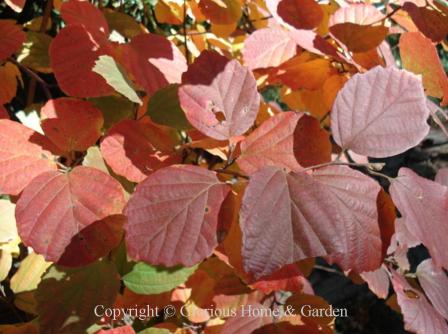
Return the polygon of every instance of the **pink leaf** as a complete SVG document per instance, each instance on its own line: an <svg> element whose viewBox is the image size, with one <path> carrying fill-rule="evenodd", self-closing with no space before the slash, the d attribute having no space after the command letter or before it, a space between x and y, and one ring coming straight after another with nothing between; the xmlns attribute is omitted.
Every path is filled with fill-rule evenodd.
<svg viewBox="0 0 448 334"><path fill-rule="evenodd" d="M435 266L430 258L420 263L417 268L416 272L419 282L423 289L426 295L429 299L434 307L444 318L448 320L448 277L446 273Z"/></svg>
<svg viewBox="0 0 448 334"><path fill-rule="evenodd" d="M403 222L410 233L427 247L436 265L442 267L448 268L448 252L446 252L446 235L448 235L448 226L447 222L448 212L448 188L437 183L426 179L419 176L407 168L401 168L398 177L392 184L390 188L390 193L395 204L403 218Z"/></svg>
<svg viewBox="0 0 448 334"><path fill-rule="evenodd" d="M109 42L105 36L94 36L82 25L71 25L62 29L52 41L49 52L51 61L51 66L58 82L62 90L68 95L79 97L94 97L111 95L114 92L112 87L108 85L104 78L91 70L99 56L111 53ZM70 59L67 59L67 54L71 54Z"/></svg>
<svg viewBox="0 0 448 334"><path fill-rule="evenodd" d="M18 231L22 241L28 246L32 247L37 253L44 255L45 259L49 261L57 261L64 252L65 248L70 244L71 240L79 231L93 223L108 216L121 213L125 203L124 194L120 184L114 179L105 173L93 168L83 167L78 166L66 175L56 171L45 172L33 179L23 192L17 203L16 210L16 216Z"/></svg>
<svg viewBox="0 0 448 334"><path fill-rule="evenodd" d="M182 78L183 85L179 88L179 97L181 106L191 124L203 134L218 140L226 140L232 137L244 134L252 125L258 112L260 100L255 79L251 71L241 65L235 60L229 60L225 57L210 51L204 51L189 68Z"/></svg>
<svg viewBox="0 0 448 334"><path fill-rule="evenodd" d="M93 106L90 102L71 98L57 98L59 99L50 100L41 108L42 128L48 138L60 149L64 152L77 151L86 151L90 146L94 145L101 135L101 131L104 120L101 111Z"/></svg>
<svg viewBox="0 0 448 334"><path fill-rule="evenodd" d="M27 185L33 178L44 172L55 170L57 167L53 160L53 155L48 151L49 143L47 139L40 134L35 132L31 129L24 126L19 123L4 119L1 119L0 125L0 193L14 195L18 195Z"/></svg>
<svg viewBox="0 0 448 334"><path fill-rule="evenodd" d="M384 266L381 267L373 271L366 272L360 273L360 276L366 281L368 285L370 290L377 296L382 299L386 299L389 293L390 282L388 273Z"/></svg>
<svg viewBox="0 0 448 334"><path fill-rule="evenodd" d="M339 9L330 17L328 25L331 26L338 24L345 23L353 23L363 25L369 25L376 22L380 23L384 16L381 12L372 5L364 4L352 4L347 7L342 7Z"/></svg>
<svg viewBox="0 0 448 334"><path fill-rule="evenodd" d="M406 330L419 334L444 334L448 333L448 326L443 318L429 303L424 295L410 286L406 279L396 272L392 272L392 284L397 295L398 303L402 311Z"/></svg>
<svg viewBox="0 0 448 334"><path fill-rule="evenodd" d="M155 144L154 138L163 139L168 146L172 139L165 134L156 132L154 127L146 117L138 121L132 120L125 120L118 123L112 127L104 138L101 143L101 151L104 159L116 174L123 176L133 182L139 182L143 180L150 174L156 170L181 161L180 156L168 151L161 151Z"/></svg>
<svg viewBox="0 0 448 334"><path fill-rule="evenodd" d="M425 137L429 130L429 126L426 122L429 114L420 78L409 72L392 68L376 67L366 73L354 75L344 86L337 95L331 114L331 125L333 136L337 144L346 149L350 149L359 154L375 157L385 157L398 154L416 145Z"/></svg>
<svg viewBox="0 0 448 334"><path fill-rule="evenodd" d="M240 218L243 237L243 246L242 253L246 270L257 278L267 275L287 264L310 257L330 255L330 260L338 263L345 270L352 269L358 272L373 270L379 267L381 259L381 238L377 220L378 218L376 200L380 187L376 182L361 173L344 166L332 166L319 169L312 176L305 173L293 173L287 174L281 170L273 167L267 167L252 175L244 195Z"/></svg>
<svg viewBox="0 0 448 334"><path fill-rule="evenodd" d="M273 27L257 30L246 39L244 45L242 52L245 64L251 69L274 67L279 65L291 58L296 54L296 42L289 36L288 32L281 28Z"/></svg>
<svg viewBox="0 0 448 334"><path fill-rule="evenodd" d="M289 171L297 171L302 168L297 161L294 154L294 133L298 121L303 114L292 112L283 112L276 115L264 122L253 132L241 142L241 155L237 160L238 165L246 174L251 174L263 167L268 165L287 169Z"/></svg>
<svg viewBox="0 0 448 334"><path fill-rule="evenodd" d="M296 264L291 264L281 268L272 274L264 277L251 284L253 288L257 289L267 295L274 291L301 291L305 284L307 286L307 280L300 271Z"/></svg>
<svg viewBox="0 0 448 334"><path fill-rule="evenodd" d="M125 212L129 220L125 228L126 232L126 243L128 248L129 256L135 260L142 260L151 264L160 264L170 266L181 264L185 266L191 266L210 256L213 250L217 245L217 228L219 209L230 188L219 181L214 172L195 166L178 165L161 169L152 174L138 186L127 206Z"/></svg>
<svg viewBox="0 0 448 334"><path fill-rule="evenodd" d="M448 168L441 168L437 173L435 179L435 181L439 183L448 187Z"/></svg>
<svg viewBox="0 0 448 334"><path fill-rule="evenodd" d="M136 83L138 84L150 95L171 83L180 83L182 73L187 70L186 60L184 56L174 44L164 37L154 34L142 34L133 38L129 44L122 45L122 54L120 60L122 64L133 77Z"/></svg>

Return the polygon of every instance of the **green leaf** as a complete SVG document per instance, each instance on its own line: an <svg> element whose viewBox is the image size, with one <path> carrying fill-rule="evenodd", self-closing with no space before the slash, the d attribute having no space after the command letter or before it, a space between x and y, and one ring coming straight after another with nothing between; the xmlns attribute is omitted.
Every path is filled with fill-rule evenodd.
<svg viewBox="0 0 448 334"><path fill-rule="evenodd" d="M115 89L118 92L133 102L142 105L143 103L129 83L120 69L118 65L113 58L107 55L101 55L96 61L94 66L92 70L103 77L109 85Z"/></svg>
<svg viewBox="0 0 448 334"><path fill-rule="evenodd" d="M125 286L134 292L140 294L157 294L168 291L185 282L194 272L197 268L197 265L192 267L187 268L179 266L171 268L166 268L162 266L151 266L143 262L139 262L134 267L132 271L124 276L123 279Z"/></svg>
<svg viewBox="0 0 448 334"><path fill-rule="evenodd" d="M112 126L122 120L127 119L132 119L134 116L134 104L126 98L119 96L108 96L106 97L102 97L89 99L89 101L93 103L95 107L99 108L102 111L104 119L104 129L107 130Z"/></svg>
<svg viewBox="0 0 448 334"><path fill-rule="evenodd" d="M36 292L37 308L39 313L38 318L40 326L40 332L45 334L84 333L87 328L100 319L94 313L96 305L102 305L106 308L111 306L114 302L120 286L120 282L118 274L113 263L109 261L99 261L87 266L71 269L64 268L56 266L52 266L44 277Z"/></svg>
<svg viewBox="0 0 448 334"><path fill-rule="evenodd" d="M178 96L178 84L171 84L157 91L151 98L148 104L148 114L154 122L181 130L187 130L192 128L191 124L187 121L184 111L181 109Z"/></svg>

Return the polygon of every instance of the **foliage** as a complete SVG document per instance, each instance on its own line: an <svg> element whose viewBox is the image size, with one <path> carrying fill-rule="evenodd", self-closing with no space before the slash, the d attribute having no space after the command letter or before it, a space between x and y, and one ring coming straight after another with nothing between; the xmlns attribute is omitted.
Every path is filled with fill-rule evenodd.
<svg viewBox="0 0 448 334"><path fill-rule="evenodd" d="M448 103L448 82L443 63L448 27L448 8L439 0L355 3L343 0L191 0L113 1L49 0L45 3L20 0L7 0L1 4L0 45L0 275L7 302L18 318L0 326L1 333L330 333L334 327L334 315L311 317L298 312L305 304L315 309L331 307L314 293L308 278L318 256L337 266L354 281L364 281L379 298L398 303L407 330L417 333L448 333L447 250L445 237L448 233L448 169L441 169L433 182L402 166L396 177L384 174L383 166L368 159L392 157L421 144L430 130L431 118L448 135L443 123L448 117L443 109ZM413 272L406 256L408 249L422 244L430 254ZM247 316L247 308L261 312L258 316Z"/></svg>

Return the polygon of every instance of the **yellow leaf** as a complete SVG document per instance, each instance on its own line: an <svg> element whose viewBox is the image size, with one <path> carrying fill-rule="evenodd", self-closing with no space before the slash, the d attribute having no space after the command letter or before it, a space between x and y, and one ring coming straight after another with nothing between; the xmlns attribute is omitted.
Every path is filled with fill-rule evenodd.
<svg viewBox="0 0 448 334"><path fill-rule="evenodd" d="M2 250L0 252L0 282L4 280L8 275L10 268L11 270L12 262L12 255L8 251Z"/></svg>
<svg viewBox="0 0 448 334"><path fill-rule="evenodd" d="M183 5L174 1L164 0L159 0L156 5L154 10L157 21L160 23L179 25L183 23L183 19L184 15Z"/></svg>
<svg viewBox="0 0 448 334"><path fill-rule="evenodd" d="M12 277L10 286L14 293L18 293L22 292L29 291L36 289L40 281L42 276L46 270L52 263L45 261L44 257L35 253L31 253L22 261L18 270Z"/></svg>

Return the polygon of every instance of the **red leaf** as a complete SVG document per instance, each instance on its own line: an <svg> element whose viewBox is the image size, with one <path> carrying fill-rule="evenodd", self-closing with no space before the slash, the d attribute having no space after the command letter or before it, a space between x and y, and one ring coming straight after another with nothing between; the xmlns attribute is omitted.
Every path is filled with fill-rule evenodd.
<svg viewBox="0 0 448 334"><path fill-rule="evenodd" d="M297 171L302 168L297 161L294 154L294 134L298 121L304 114L292 112L284 112L275 115L264 122L260 126L241 142L241 154L237 161L238 165L246 174L250 174L254 173L261 168L265 166L275 166L286 169L289 171Z"/></svg>
<svg viewBox="0 0 448 334"><path fill-rule="evenodd" d="M207 136L220 140L226 140L232 137L244 134L252 125L258 112L260 100L255 79L251 71L241 65L235 60L229 60L225 57L210 51L204 51L188 69L182 77L182 85L179 89L180 103L190 123L197 129Z"/></svg>
<svg viewBox="0 0 448 334"><path fill-rule="evenodd" d="M428 302L424 295L411 287L404 277L400 276L397 272L392 272L392 283L397 296L398 303L402 311L406 330L419 334L443 334L448 333L448 326L443 318Z"/></svg>
<svg viewBox="0 0 448 334"><path fill-rule="evenodd" d="M0 193L14 195L18 195L34 177L44 172L57 169L53 156L48 150L49 144L46 138L19 123L8 120L0 120Z"/></svg>
<svg viewBox="0 0 448 334"><path fill-rule="evenodd" d="M93 262L102 257L107 255L111 250L119 245L123 235L123 230L122 228L126 218L122 215L112 215L91 224L72 237L71 241L58 261L57 264L69 267L75 267L84 266Z"/></svg>
<svg viewBox="0 0 448 334"><path fill-rule="evenodd" d="M0 61L4 60L16 52L26 40L26 35L22 30L20 26L16 25L16 21L2 19L0 22Z"/></svg>
<svg viewBox="0 0 448 334"><path fill-rule="evenodd" d="M67 175L56 171L45 172L33 179L23 192L17 203L16 212L16 217L19 234L23 242L34 249L37 253L42 254L49 261L57 261L61 256L73 237L82 229L110 215L120 214L125 203L124 194L120 184L110 176L96 169L85 167L76 167Z"/></svg>
<svg viewBox="0 0 448 334"><path fill-rule="evenodd" d="M284 265L310 257L330 255L330 259L340 264L344 270L352 269L358 272L373 270L379 267L381 259L381 242L377 219L376 200L380 187L370 178L345 166L331 166L317 170L312 176L305 173L293 173L287 174L280 170L272 167L265 168L252 175L244 195L242 208L240 214L240 222L243 234L243 254L245 269L257 278L271 273Z"/></svg>
<svg viewBox="0 0 448 334"><path fill-rule="evenodd" d="M330 141L328 132L320 127L320 123L316 118L307 115L303 115L298 122L294 132L294 154L299 164L304 167L307 167L331 161L332 145Z"/></svg>
<svg viewBox="0 0 448 334"><path fill-rule="evenodd" d="M26 0L5 0L5 3L12 9L16 12L20 13L22 11L25 4Z"/></svg>
<svg viewBox="0 0 448 334"><path fill-rule="evenodd" d="M435 182L426 179L419 176L407 168L401 168L398 177L392 184L390 188L390 193L395 204L402 216L402 222L410 233L424 244L428 249L435 264L440 267L448 268L448 253L446 250L446 235L448 235L448 226L447 222L448 210L448 188Z"/></svg>
<svg viewBox="0 0 448 334"><path fill-rule="evenodd" d="M306 30L299 30L295 29L290 31L290 35L295 41L299 46L310 52L320 55L328 55L338 60L341 60L341 58L338 54L337 49L325 39L318 35L314 31Z"/></svg>
<svg viewBox="0 0 448 334"><path fill-rule="evenodd" d="M10 118L9 114L7 110L4 106L0 105L0 119L8 119Z"/></svg>
<svg viewBox="0 0 448 334"><path fill-rule="evenodd" d="M301 291L303 287L306 283L306 279L300 271L296 264L292 264L283 267L272 274L266 277L264 277L251 284L253 288L261 291L268 296L271 292L284 290L285 291Z"/></svg>
<svg viewBox="0 0 448 334"><path fill-rule="evenodd" d="M123 176L133 182L139 182L143 180L154 171L163 167L180 162L180 156L175 154L172 150L174 143L171 147L171 151L158 149L156 139L163 140L166 145L173 143L173 139L169 137L169 133L158 132L155 126L150 122L148 118L144 118L138 121L130 120L125 120L118 123L111 128L101 143L101 151L104 159L116 174Z"/></svg>
<svg viewBox="0 0 448 334"><path fill-rule="evenodd" d="M72 25L62 29L52 41L49 52L51 61L51 66L61 89L68 95L79 97L94 97L111 95L114 91L107 83L103 77L92 71L93 66L100 55L110 54L110 48L108 40L105 36L93 36L83 25ZM66 57L69 53L70 58Z"/></svg>
<svg viewBox="0 0 448 334"><path fill-rule="evenodd" d="M389 293L390 283L389 276L387 270L383 266L375 270L367 272L360 273L361 278L366 281L368 285L370 290L379 298L386 299Z"/></svg>
<svg viewBox="0 0 448 334"><path fill-rule="evenodd" d="M138 185L126 208L125 213L129 219L125 228L126 232L126 241L130 258L137 260L142 260L154 265L159 264L167 266L172 266L180 264L189 267L209 256L217 245L217 228L219 209L229 190L228 186L220 182L214 172L195 166L177 165L158 170Z"/></svg>
<svg viewBox="0 0 448 334"><path fill-rule="evenodd" d="M57 98L59 99L50 100L42 107L41 111L42 123L42 128L48 138L60 149L64 152L77 151L85 151L91 146L95 144L98 139L101 135L101 130L104 122L102 112L93 106L90 102L71 98Z"/></svg>
<svg viewBox="0 0 448 334"><path fill-rule="evenodd" d="M283 20L285 22L297 29L312 29L317 27L320 23L324 17L324 13L322 9L316 1L312 0L280 0L278 4L276 9L278 14Z"/></svg>
<svg viewBox="0 0 448 334"><path fill-rule="evenodd" d="M439 58L437 50L431 41L418 32L408 32L401 35L399 46L403 67L416 74L422 74L423 85L427 94L434 97L440 98L444 97L444 101L448 101L448 80L442 64Z"/></svg>
<svg viewBox="0 0 448 334"><path fill-rule="evenodd" d="M444 318L448 320L448 277L446 273L442 270L438 269L433 263L431 259L427 259L420 263L417 268L416 272L419 282L423 289L426 295L429 299L434 307Z"/></svg>
<svg viewBox="0 0 448 334"><path fill-rule="evenodd" d="M384 26L373 26L361 25L348 22L331 26L330 29L331 34L339 41L345 45L349 51L356 52L366 52L379 46L384 40L388 32L388 28Z"/></svg>
<svg viewBox="0 0 448 334"><path fill-rule="evenodd" d="M429 131L429 127L426 121L430 113L426 105L426 98L419 78L411 73L390 67L388 68L376 67L366 73L354 75L344 86L337 95L331 114L331 127L334 138L337 144L346 149L350 149L359 154L374 157L387 157L403 152L419 143Z"/></svg>
<svg viewBox="0 0 448 334"><path fill-rule="evenodd" d="M245 64L247 66L251 69L274 67L279 65L292 57L296 54L296 43L290 36L286 30L276 27L263 28L254 32L245 40L242 52Z"/></svg>
<svg viewBox="0 0 448 334"><path fill-rule="evenodd" d="M109 29L108 24L104 16L99 9L88 1L71 0L63 3L61 7L61 15L67 26L74 25L83 25L88 32L95 36L104 36L107 38L109 35Z"/></svg>
<svg viewBox="0 0 448 334"><path fill-rule="evenodd" d="M133 38L129 44L122 45L122 54L120 60L122 64L133 77L136 82L150 95L171 83L180 83L182 74L187 68L185 57L174 44L164 37L154 34L142 34Z"/></svg>
<svg viewBox="0 0 448 334"><path fill-rule="evenodd" d="M447 36L448 32L448 21L447 16L438 11L424 7L419 7L415 4L411 2L405 2L402 8L411 16L412 20L421 32L430 39L435 42L439 42L443 40Z"/></svg>
<svg viewBox="0 0 448 334"><path fill-rule="evenodd" d="M448 187L448 168L445 167L445 168L440 169L437 173L435 179L435 181L443 185Z"/></svg>

